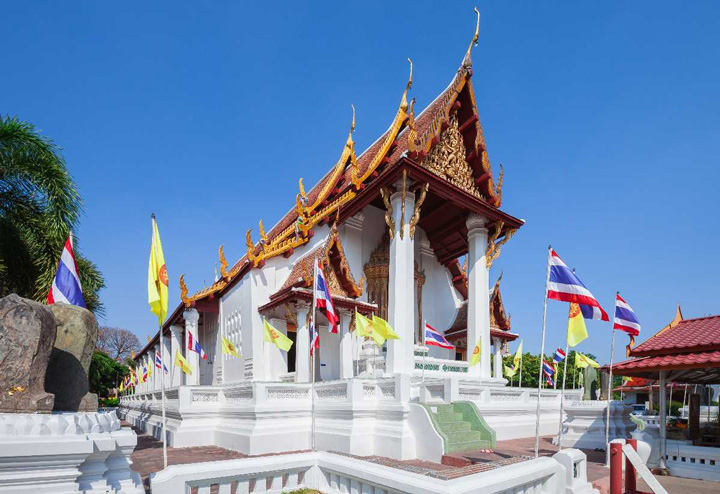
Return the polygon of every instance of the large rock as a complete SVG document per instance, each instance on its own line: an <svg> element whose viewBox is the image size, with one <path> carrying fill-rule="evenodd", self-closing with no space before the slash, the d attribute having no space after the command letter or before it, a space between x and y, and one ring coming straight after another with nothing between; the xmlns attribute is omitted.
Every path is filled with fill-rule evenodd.
<svg viewBox="0 0 720 494"><path fill-rule="evenodd" d="M55 319L49 309L41 304L12 294L0 300L0 412L51 412L54 404L54 395L46 392L44 387L48 360L51 354L56 335L56 324Z"/></svg>
<svg viewBox="0 0 720 494"><path fill-rule="evenodd" d="M48 306L54 316L57 324L57 331L45 381L45 389L55 394L55 400L54 411L97 411L97 395L89 393L88 373L96 344L98 333L98 324L96 319L90 311L77 306L59 303Z"/></svg>

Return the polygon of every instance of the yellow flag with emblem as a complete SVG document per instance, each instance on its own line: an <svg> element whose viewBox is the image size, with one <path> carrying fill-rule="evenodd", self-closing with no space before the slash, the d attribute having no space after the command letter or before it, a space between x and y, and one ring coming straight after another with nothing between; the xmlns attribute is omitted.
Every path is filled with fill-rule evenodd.
<svg viewBox="0 0 720 494"><path fill-rule="evenodd" d="M275 345L280 349L287 352L292 347L293 343L291 339L271 325L265 318L264 321L264 341L271 343Z"/></svg>
<svg viewBox="0 0 720 494"><path fill-rule="evenodd" d="M225 337L223 335L222 340L222 353L225 354L234 356L238 358L242 358L236 346Z"/></svg>
<svg viewBox="0 0 720 494"><path fill-rule="evenodd" d="M572 348L589 337L586 327L584 318L579 305L576 303L570 303L567 337L567 342Z"/></svg>
<svg viewBox="0 0 720 494"><path fill-rule="evenodd" d="M369 337L373 339L377 346L381 347L384 343L386 339L380 332L375 330L373 323L370 319L357 312L355 314L355 327L359 337Z"/></svg>
<svg viewBox="0 0 720 494"><path fill-rule="evenodd" d="M504 365L505 376L507 377L511 377L511 378L515 376L517 372L516 369L507 365Z"/></svg>
<svg viewBox="0 0 720 494"><path fill-rule="evenodd" d="M594 368L598 368L601 366L595 361L586 355L576 352L575 362L576 368L585 368L589 366Z"/></svg>
<svg viewBox="0 0 720 494"><path fill-rule="evenodd" d="M372 321L373 331L379 333L386 339L401 339L394 331L391 325L385 320L375 315L373 315Z"/></svg>
<svg viewBox="0 0 720 494"><path fill-rule="evenodd" d="M474 348L472 356L470 362L469 367L472 367L480 363L481 359L481 341L482 337L480 337L477 342L476 346Z"/></svg>
<svg viewBox="0 0 720 494"><path fill-rule="evenodd" d="M513 365L514 369L518 370L522 359L522 352L523 344L522 339L515 354L515 355L513 359Z"/></svg>
<svg viewBox="0 0 720 494"><path fill-rule="evenodd" d="M152 237L148 276L148 302L152 312L158 316L159 324L162 325L167 315L168 309L168 274L165 262L159 233L154 214L152 216Z"/></svg>
<svg viewBox="0 0 720 494"><path fill-rule="evenodd" d="M194 368L190 366L189 362L181 355L179 351L176 351L175 360L175 365L181 369L185 374L191 375L194 369Z"/></svg>

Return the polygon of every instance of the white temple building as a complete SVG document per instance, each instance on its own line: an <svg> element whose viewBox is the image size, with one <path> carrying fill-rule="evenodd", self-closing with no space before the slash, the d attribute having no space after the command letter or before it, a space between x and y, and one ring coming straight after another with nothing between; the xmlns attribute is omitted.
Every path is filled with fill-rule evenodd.
<svg viewBox="0 0 720 494"><path fill-rule="evenodd" d="M537 389L510 387L502 376L502 356L516 337L502 303L499 282L489 285L490 270L502 247L524 223L501 209L503 172L492 172L473 89L471 52L477 33L449 86L417 116L407 94L412 84L412 72L389 129L357 157L353 140L354 121L339 160L319 183L306 192L300 178L300 190L290 211L266 233L261 221L257 240L247 231L247 254L230 267L220 246L220 277L212 286L190 296L181 276L182 300L159 332L135 358L139 368L150 367L161 347L170 372L165 375L168 439L171 446L217 445L250 454L311 449L314 442L316 449L403 459L420 458L437 461L446 453L494 446L495 440L534 436ZM135 393L121 398L122 414L130 422L159 436L161 420L161 374L154 371L149 381L136 387ZM315 368L311 370L309 319L311 313L313 261L320 260L341 320L338 334L330 333L323 311L317 312L320 341ZM386 318L401 338L387 341L383 348L354 336L353 312ZM558 432L559 391L542 390L541 435ZM263 317L295 342L288 353L264 342ZM456 345L454 350L421 346L425 320ZM196 371L187 376L171 364L177 351L182 353ZM222 334L240 348L242 358L221 354ZM207 361L187 349L190 332L208 355ZM472 350L479 339L481 343L481 364L469 368ZM581 391L566 391L566 399L580 399Z"/></svg>

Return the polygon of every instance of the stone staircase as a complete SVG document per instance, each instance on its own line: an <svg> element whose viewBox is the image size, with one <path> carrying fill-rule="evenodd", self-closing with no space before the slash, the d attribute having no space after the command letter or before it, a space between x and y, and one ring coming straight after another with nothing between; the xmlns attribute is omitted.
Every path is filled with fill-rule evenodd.
<svg viewBox="0 0 720 494"><path fill-rule="evenodd" d="M428 412L435 429L443 439L444 445L444 454L448 454L466 451L475 451L485 449L494 449L496 445L496 437L495 432L483 419L474 403L470 402L456 402L449 404L421 404Z"/></svg>

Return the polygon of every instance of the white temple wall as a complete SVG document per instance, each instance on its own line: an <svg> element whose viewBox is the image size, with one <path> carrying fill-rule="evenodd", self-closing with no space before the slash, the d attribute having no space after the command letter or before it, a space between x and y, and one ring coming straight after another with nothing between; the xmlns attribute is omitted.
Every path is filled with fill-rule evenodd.
<svg viewBox="0 0 720 494"><path fill-rule="evenodd" d="M380 242L383 236L387 231L387 227L384 218L385 211L369 205L362 210L364 217L363 222L362 239L361 260L359 263L356 258L352 260L348 257L348 261L351 266L360 266L360 272L353 271L353 275L358 283L364 272L364 266L368 263L373 252ZM364 291L360 299L367 302L367 293ZM342 247L345 248L344 242Z"/></svg>
<svg viewBox="0 0 720 494"><path fill-rule="evenodd" d="M199 335L200 344L207 355L207 360L200 358L199 361L200 385L209 385L213 384L216 367L215 366L220 364L217 358L218 322L218 315L206 312L201 312L201 320L203 325Z"/></svg>
<svg viewBox="0 0 720 494"><path fill-rule="evenodd" d="M280 375L288 373L287 353L270 343L263 343L263 352L268 363L268 375L267 379L271 381L276 381L280 380ZM268 321L278 330L287 336L287 324L285 319L272 318ZM264 332L264 327L259 329Z"/></svg>
<svg viewBox="0 0 720 494"><path fill-rule="evenodd" d="M449 270L438 262L431 248L425 232L419 227L416 232L416 240L415 245L416 249L415 258L420 268L425 274L426 280L422 290L422 317L430 325L442 333L451 326L455 318L457 310L462 299L452 284ZM429 346L429 356L444 359L455 359L455 351Z"/></svg>
<svg viewBox="0 0 720 494"><path fill-rule="evenodd" d="M245 295L247 297L248 277L247 275L227 293L220 299L220 309L224 326L224 332L227 338L239 348L242 358L238 359L232 356L222 354L223 366L222 378L224 384L239 382L245 380L245 358L252 358L252 348L248 345L242 343L245 341L243 331L243 315L247 313L242 310Z"/></svg>

